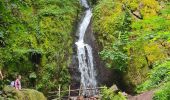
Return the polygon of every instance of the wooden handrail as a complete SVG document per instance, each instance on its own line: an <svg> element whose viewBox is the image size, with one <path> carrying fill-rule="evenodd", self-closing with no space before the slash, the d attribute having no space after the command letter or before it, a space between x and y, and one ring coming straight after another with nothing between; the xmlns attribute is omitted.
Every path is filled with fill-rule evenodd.
<svg viewBox="0 0 170 100"><path fill-rule="evenodd" d="M61 90L57 91L47 92L50 94L57 93L61 92L59 93L64 92L70 92L68 91L72 92L81 90L83 89L74 89L72 90L71 89L62 91ZM103 89L108 87L97 87L95 88L87 88L83 90L90 90Z"/></svg>
<svg viewBox="0 0 170 100"><path fill-rule="evenodd" d="M82 90L82 86L81 85L79 89L72 89L72 91L70 85L68 89L68 90L61 91L61 85L59 85L58 91L56 91L48 92L49 95L48 98L57 97L58 99L56 100L61 100L61 98L70 98L71 96L71 92L78 93L78 96L81 96L83 94L81 93L83 89ZM83 90L95 90L100 89L98 90L103 89L108 87L98 87L94 88L87 88ZM61 96L61 92L62 94L64 92L68 92L68 96ZM100 94L100 91L97 92Z"/></svg>

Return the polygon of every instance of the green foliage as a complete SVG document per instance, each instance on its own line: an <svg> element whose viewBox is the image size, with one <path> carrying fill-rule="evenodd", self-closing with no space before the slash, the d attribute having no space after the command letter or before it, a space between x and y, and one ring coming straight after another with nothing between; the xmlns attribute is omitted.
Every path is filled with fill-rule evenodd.
<svg viewBox="0 0 170 100"><path fill-rule="evenodd" d="M102 100L126 100L126 98L121 94L123 93L119 92L117 94L112 91L114 90L110 89L106 89L108 88L106 86L104 89L103 88L101 92Z"/></svg>
<svg viewBox="0 0 170 100"><path fill-rule="evenodd" d="M153 88L158 87L164 84L165 83L170 81L170 61L166 61L166 62L161 63L163 64L159 64L155 66L154 66L153 70L149 73L149 76L147 80L142 84L137 87L137 92L140 92L148 90Z"/></svg>
<svg viewBox="0 0 170 100"><path fill-rule="evenodd" d="M170 37L169 33L169 26L170 24L168 18L168 13L166 13L166 9L167 9L169 5L166 5L166 7L160 11L162 13L158 16L151 16L146 18L142 20L133 21L132 26L132 30L133 30L130 35L131 41L127 48L128 50L128 52L131 56L131 60L133 60L133 64L131 61L131 68L129 65L128 70L128 76L131 80L132 83L135 83L137 79L137 81L138 81L136 85L141 83L142 81L146 80L143 84L137 87L137 92L140 92L145 91L152 88L157 87L164 82L167 78L163 77L167 75L169 78L169 74L168 76L167 73L169 70L169 68L167 67L162 67L164 66L168 66L165 60L166 60L168 52L166 51L168 50L166 45L162 45L162 41L164 43L170 44L168 42ZM165 65L161 64L160 67L159 66L153 64L160 61L165 61ZM146 78L148 72L149 72L150 68L154 68L151 72L147 81ZM141 60L141 57L145 59ZM138 71L141 74L137 74ZM134 73L136 73L136 74L134 77ZM137 68L137 70L133 70ZM136 55L136 57L133 56ZM148 68L145 67L150 67Z"/></svg>
<svg viewBox="0 0 170 100"><path fill-rule="evenodd" d="M126 52L125 48L123 48L128 42L129 31L132 29L130 28L131 18L129 12L125 10L124 13L121 9L121 3L116 1L116 2L111 1L113 0L101 0L94 10L94 30L98 39L99 44L103 47L103 50L100 52L102 59L106 61L107 62L107 66L116 69L123 71L127 70L126 69L128 57L125 53Z"/></svg>
<svg viewBox="0 0 170 100"><path fill-rule="evenodd" d="M129 58L125 53L121 52L121 51L118 47L118 45L113 45L111 49L104 49L104 50L100 52L100 55L103 57L101 58L107 62L107 66L110 68L114 68L122 71L125 71L127 66L127 61Z"/></svg>
<svg viewBox="0 0 170 100"><path fill-rule="evenodd" d="M94 30L97 38L99 42L102 47L105 47L112 44L116 39L117 38L119 37L120 33L120 29L123 23L124 17L124 13L122 13L121 8L120 10L121 6L120 3L116 3L111 0L101 0L97 6L95 7L94 12L94 17L93 15L94 20L95 20L93 24L94 26Z"/></svg>
<svg viewBox="0 0 170 100"><path fill-rule="evenodd" d="M170 82L169 82L167 83L166 83L158 90L154 93L154 95L153 100L169 100L170 98Z"/></svg>
<svg viewBox="0 0 170 100"><path fill-rule="evenodd" d="M157 41L155 40L161 39L169 41L170 37L169 39L170 35L169 36L170 32L169 29L170 21L168 19L161 16L157 16L153 17L143 20L136 22L132 24L132 28L136 30L135 32L140 34L137 34L141 36L140 37L139 39L143 39L153 41Z"/></svg>
<svg viewBox="0 0 170 100"><path fill-rule="evenodd" d="M98 4L96 3L100 0L89 0L91 4L92 5Z"/></svg>
<svg viewBox="0 0 170 100"><path fill-rule="evenodd" d="M67 66L70 64L70 60L72 52L72 46L73 42L72 35L73 29L74 31L75 22L78 18L79 4L79 0L38 0L34 1L30 0L6 0L8 1L1 0L0 3L0 68L2 67L3 72L8 79L14 73L18 73L23 76L22 81L24 85L28 86L29 82L28 83L30 73L36 73L36 85L36 89L47 92L47 90L55 89L59 84L63 84L63 88L69 83L70 77ZM35 77L35 75L32 74L31 77Z"/></svg>
<svg viewBox="0 0 170 100"><path fill-rule="evenodd" d="M154 0L148 0L150 1L146 0L140 0L142 1L136 0L120 0L125 6L126 4L126 7L132 11L138 11L141 15L143 18L147 18L152 16L156 16L158 13L160 9L159 1L160 2L162 1L158 0L160 1Z"/></svg>
<svg viewBox="0 0 170 100"><path fill-rule="evenodd" d="M95 34L101 51L100 54L101 58L105 61L108 67L110 67L124 71L123 75L122 75L127 87L130 86L130 90L147 79L148 72L152 69L155 63L160 61L164 61L168 58L169 52L170 30L169 32L170 26L170 22L169 17L170 19L169 6L170 6L167 0L113 0L100 0L97 5L94 9L94 14L93 18L94 20L93 25ZM167 71L167 69L159 69L163 71ZM158 77L158 82L161 81ZM158 83L153 83L156 84Z"/></svg>
<svg viewBox="0 0 170 100"><path fill-rule="evenodd" d="M29 78L36 79L37 77L36 73L34 72L32 72L29 76Z"/></svg>

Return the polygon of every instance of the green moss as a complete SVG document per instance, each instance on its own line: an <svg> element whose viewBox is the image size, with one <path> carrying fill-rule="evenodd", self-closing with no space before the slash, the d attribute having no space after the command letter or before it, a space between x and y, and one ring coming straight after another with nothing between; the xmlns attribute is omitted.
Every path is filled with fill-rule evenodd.
<svg viewBox="0 0 170 100"><path fill-rule="evenodd" d="M15 89L15 88L9 86L5 86L3 92L4 90L4 94L2 94L3 97L2 98L9 100L38 100L38 99L42 100L46 100L45 96L40 92L37 91L32 89L24 89L20 90L20 91Z"/></svg>
<svg viewBox="0 0 170 100"><path fill-rule="evenodd" d="M38 99L42 100L46 100L46 99L43 94L35 90L31 89L25 89L21 91L25 94L24 95L29 99L27 100L38 100Z"/></svg>
<svg viewBox="0 0 170 100"><path fill-rule="evenodd" d="M153 16L155 16L159 13L156 12L159 12L160 8L159 1L155 0L148 0L150 1L146 0L140 0L142 1L136 0L121 0L122 3L127 6L130 10L135 11L139 11L142 17L147 18Z"/></svg>
<svg viewBox="0 0 170 100"><path fill-rule="evenodd" d="M149 43L142 41L141 41L139 41L134 44L129 44L131 45L129 49L128 50L128 54L131 58L128 62L128 66L127 71L125 75L124 80L127 84L131 85L136 86L142 82L145 81L148 75L148 73L153 66L153 64L157 62L158 61L162 61L166 59L167 57L167 53L162 49L163 47L157 43ZM142 44L141 42L142 42L144 43Z"/></svg>
<svg viewBox="0 0 170 100"><path fill-rule="evenodd" d="M138 85L147 79L148 74L153 67L156 62L164 61L168 58L169 50L168 42L170 37L169 34L170 23L169 22L169 14L167 10L169 8L169 4L165 1L147 0L140 0L142 1L136 0L100 0L97 5L94 9L94 15L93 17L94 21L93 25L95 34L97 38L97 41L100 46L100 51L101 57L106 63L108 65L116 70L119 68L124 68L122 76L126 87L131 87L127 89L129 90L133 89ZM137 13L138 17L141 16L141 18L138 18L134 15ZM127 56L121 56L125 54ZM159 7L164 6L161 8Z"/></svg>
<svg viewBox="0 0 170 100"><path fill-rule="evenodd" d="M37 76L36 88L40 90L45 91L56 88L58 84L63 84L63 88L68 84L70 79L67 67L70 63L71 56L72 54L72 50L73 38L72 38L75 25L75 22L78 18L78 13L80 8L78 0L47 0L49 1L43 0L38 0L34 1L30 0L11 0L7 1L0 1L0 24L1 22L0 29L0 66L3 70L7 77L13 75L10 73L20 73L23 77L23 85L25 85L25 82L29 80L28 77L31 72L36 72Z"/></svg>
<svg viewBox="0 0 170 100"><path fill-rule="evenodd" d="M95 34L98 40L99 44L103 47L105 47L113 43L116 39L117 38L118 38L120 32L119 29L121 28L124 18L124 14L121 9L121 4L118 2L113 2L113 0L101 0L97 6L95 8L93 12L94 12L94 14L93 19L94 19L93 23Z"/></svg>

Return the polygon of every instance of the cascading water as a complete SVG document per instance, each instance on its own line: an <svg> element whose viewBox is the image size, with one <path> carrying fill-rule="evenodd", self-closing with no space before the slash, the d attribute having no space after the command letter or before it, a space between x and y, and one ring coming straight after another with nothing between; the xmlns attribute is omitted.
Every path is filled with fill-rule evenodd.
<svg viewBox="0 0 170 100"><path fill-rule="evenodd" d="M96 78L95 77L96 75L93 63L93 59L92 50L91 46L85 43L84 42L84 36L88 26L89 26L90 20L91 22L92 13L90 8L87 2L87 0L81 0L81 2L82 6L86 8L85 14L84 18L79 27L78 34L79 32L79 38L77 42L75 43L77 46L77 53L79 64L79 70L81 74L81 82L83 95L88 96L94 95L96 94L96 90L85 90L88 88L95 88L97 84Z"/></svg>

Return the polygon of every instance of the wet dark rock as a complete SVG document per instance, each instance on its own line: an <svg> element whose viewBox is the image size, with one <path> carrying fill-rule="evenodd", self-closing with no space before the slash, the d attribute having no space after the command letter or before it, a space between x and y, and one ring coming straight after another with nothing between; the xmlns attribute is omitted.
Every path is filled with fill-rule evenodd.
<svg viewBox="0 0 170 100"><path fill-rule="evenodd" d="M92 48L93 54L94 66L96 70L96 78L99 86L102 85L112 86L113 82L114 82L115 76L113 70L106 68L105 64L102 62L100 58L98 52L99 54L99 48L96 41L95 36L94 37L92 29L92 25L90 22L90 25L88 27L85 35L84 38L85 43L89 44ZM69 71L71 75L71 87L75 89L75 88L79 88L80 86L80 80L81 78L80 73L78 67L79 63L78 65L77 51L77 47L74 46L76 46L74 43L73 50L72 62L69 67ZM77 40L77 36L75 33L75 37L76 39L74 40Z"/></svg>

